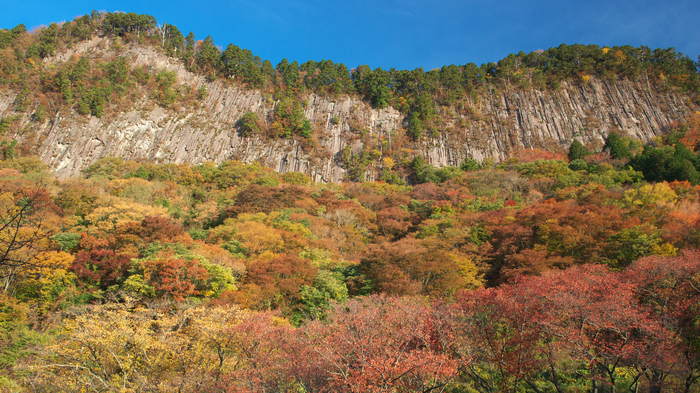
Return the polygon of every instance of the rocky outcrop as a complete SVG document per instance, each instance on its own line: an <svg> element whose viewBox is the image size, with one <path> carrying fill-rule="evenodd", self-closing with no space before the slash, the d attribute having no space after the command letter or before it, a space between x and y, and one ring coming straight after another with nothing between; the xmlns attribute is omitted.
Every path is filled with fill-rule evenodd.
<svg viewBox="0 0 700 393"><path fill-rule="evenodd" d="M73 112L60 112L43 124L33 126L32 132L19 133L16 138L36 137L39 157L54 170L59 178L75 176L98 159L109 156L165 162L198 164L207 161L219 162L232 159L260 163L281 172L292 171L304 172L317 181L332 182L342 181L345 175L340 156L346 147L355 152L362 150L368 134L378 140L404 138L404 116L393 108L374 110L358 97L329 97L308 95L304 114L312 123L317 143L314 147L289 139L266 139L260 136L241 137L235 124L246 112L255 112L270 125L277 102L259 91L227 86L221 82L208 82L200 76L187 72L179 62L164 56L151 48L133 47L124 49L134 66L145 65L155 70L166 69L176 72L179 83L196 90L205 85L209 94L198 106L179 111L161 108L145 97L128 110L113 118L86 117ZM509 89L493 90L469 97L461 109L445 108L440 109L437 133L421 141L410 144L410 153L424 156L434 166L459 165L466 157L504 159L511 151L523 148L565 149L575 136L584 142L601 141L611 128L619 128L629 135L644 140L657 136L672 122L685 119L695 107L687 97L641 81L618 80L614 81L592 78L589 83L578 85L564 83L555 91ZM112 45L104 40L76 46L71 53L61 55L48 61L64 61L72 55L99 51ZM16 92L0 90L0 117L6 116L11 109ZM30 126L29 114L24 114L23 124ZM371 165L367 178L373 178Z"/></svg>

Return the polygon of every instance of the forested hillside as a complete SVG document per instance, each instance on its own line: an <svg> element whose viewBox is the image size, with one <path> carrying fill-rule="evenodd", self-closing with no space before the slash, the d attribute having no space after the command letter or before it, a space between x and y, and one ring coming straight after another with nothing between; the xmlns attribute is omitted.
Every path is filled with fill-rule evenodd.
<svg viewBox="0 0 700 393"><path fill-rule="evenodd" d="M220 52L209 38L200 42L146 15L93 13L74 21L29 32L21 26L0 32L2 87L9 90L1 124L0 161L0 390L11 392L563 392L700 392L700 172L700 121L697 64L672 50L565 46L538 53L513 55L495 65L448 67L433 72L353 69L330 62L282 63L275 67L232 45ZM258 118L259 112L216 112L233 123L239 140L290 146L322 155L320 132L303 100L322 97L374 106L373 115L401 114L394 133L378 134L362 128L363 113L337 122L358 121L357 142L341 149L345 183L321 182L291 168L281 171L224 157L195 164L168 158L130 160L122 157L97 158L72 178L59 178L39 156L42 145L66 119L82 119L86 137L100 140L96 125L111 117L135 123L142 114L156 123L167 113L198 111L206 118L206 102L215 94L238 97L214 102L213 107L263 96L271 118ZM433 131L447 138L443 122L450 110L465 113L479 108L463 104L491 95L564 97L563 85L618 92L613 101L625 96L624 84L649 85L645 97L666 97L681 118L642 138L623 129L598 129L600 141L583 132L561 145L511 149L506 157L461 157L455 165L436 165L412 147L430 143ZM166 63L150 66L143 62L154 57ZM133 57L118 56L128 46ZM145 46L159 56L144 55Z"/></svg>
<svg viewBox="0 0 700 393"><path fill-rule="evenodd" d="M373 70L365 65L348 66L328 60L303 62L283 60L275 66L232 44L220 50L210 36L201 41L147 15L95 12L75 20L27 32L23 25L0 32L0 116L6 138L17 139L22 150L35 153L62 178L75 176L101 158L112 157L161 163L194 164L232 160L256 162L281 172L296 171L310 175L314 181L381 180L387 170L393 178L410 181L412 159L420 156L433 166L459 166L466 158L504 160L517 150L535 148L564 152L575 138L597 149L611 129L645 142L668 131L674 123L682 122L699 107L697 63L672 49L564 45L539 52L513 54L495 63L451 65L434 70Z"/></svg>

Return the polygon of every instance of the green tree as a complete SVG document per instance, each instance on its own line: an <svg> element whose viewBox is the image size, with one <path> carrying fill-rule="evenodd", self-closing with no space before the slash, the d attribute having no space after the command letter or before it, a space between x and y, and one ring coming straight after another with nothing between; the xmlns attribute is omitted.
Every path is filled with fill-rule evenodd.
<svg viewBox="0 0 700 393"><path fill-rule="evenodd" d="M39 37L39 54L41 58L45 58L53 55L55 51L56 42L59 29L58 25L55 23L51 23L48 27L42 30Z"/></svg>
<svg viewBox="0 0 700 393"><path fill-rule="evenodd" d="M21 35L27 32L27 30L24 24L21 24L16 26L10 30L0 30L0 49L3 49L9 46Z"/></svg>
<svg viewBox="0 0 700 393"><path fill-rule="evenodd" d="M281 82L288 88L293 88L297 87L298 83L299 73L299 67L296 61L289 63L287 59L285 58L277 65L276 69L280 74L282 78Z"/></svg>
<svg viewBox="0 0 700 393"><path fill-rule="evenodd" d="M227 48L221 53L220 58L227 76L231 76L242 75L245 69L245 65L252 57L252 52L244 50L237 46L230 43Z"/></svg>
<svg viewBox="0 0 700 393"><path fill-rule="evenodd" d="M156 82L158 85L157 98L160 104L165 107L168 107L172 105L177 97L177 93L175 91L173 87L176 81L176 73L164 70L156 76Z"/></svg>
<svg viewBox="0 0 700 393"><path fill-rule="evenodd" d="M578 139L574 139L571 144L568 153L568 158L570 162L581 159L585 158L589 154L587 150L583 145Z"/></svg>
<svg viewBox="0 0 700 393"><path fill-rule="evenodd" d="M425 121L429 121L436 117L437 113L435 104L431 97L428 93L422 93L418 98L415 103L414 113L415 113L419 116L421 120Z"/></svg>
<svg viewBox="0 0 700 393"><path fill-rule="evenodd" d="M418 141L422 137L424 130L424 125L418 112L414 112L411 116L409 120L408 134L411 136L414 141Z"/></svg>
<svg viewBox="0 0 700 393"><path fill-rule="evenodd" d="M480 166L479 162L475 159L471 157L467 157L464 162L460 165L460 169L465 172L474 171L479 170Z"/></svg>
<svg viewBox="0 0 700 393"><path fill-rule="evenodd" d="M314 282L313 286L303 285L300 290L300 306L299 319L303 318L308 319L322 319L331 306L331 301L343 302L348 299L348 290L342 273L335 271L319 270Z"/></svg>
<svg viewBox="0 0 700 393"><path fill-rule="evenodd" d="M630 165L635 169L643 173L645 181L672 181L677 180L681 181L686 180L695 185L700 183L700 174L697 170L697 159L694 154L681 143L676 143L674 147L670 146L664 146L654 147L650 145L646 145L641 154L639 154L630 161Z"/></svg>
<svg viewBox="0 0 700 393"><path fill-rule="evenodd" d="M263 75L266 79L274 80L275 74L275 70L270 61L266 59L262 63L261 67L261 71Z"/></svg>
<svg viewBox="0 0 700 393"><path fill-rule="evenodd" d="M388 107L391 96L391 91L389 87L390 76L388 72L383 70L379 67L373 71L366 65L360 65L353 75L356 89L360 92L364 94L365 98L369 100L373 107L377 109L382 109Z"/></svg>
<svg viewBox="0 0 700 393"><path fill-rule="evenodd" d="M195 56L195 60L197 64L205 74L215 74L219 64L219 49L214 45L212 36L207 36L200 46L199 51Z"/></svg>
<svg viewBox="0 0 700 393"><path fill-rule="evenodd" d="M160 33L162 42L161 43L162 47L166 49L169 54L174 51L180 50L182 52L185 40L184 36L182 34L176 26L165 23L160 29Z"/></svg>
<svg viewBox="0 0 700 393"><path fill-rule="evenodd" d="M186 36L185 41L185 53L189 55L193 53L194 51L194 47L196 42L194 33L192 32L191 32Z"/></svg>
<svg viewBox="0 0 700 393"><path fill-rule="evenodd" d="M464 94L464 87L463 83L462 70L453 64L449 66L443 66L440 71L440 83L445 91L445 97L442 104L449 105L454 105L459 98Z"/></svg>
<svg viewBox="0 0 700 393"><path fill-rule="evenodd" d="M275 121L271 127L279 136L288 138L294 135L300 135L306 138L310 137L312 130L310 122L306 118L301 103L289 97L281 100L275 111Z"/></svg>
<svg viewBox="0 0 700 393"><path fill-rule="evenodd" d="M627 159L631 158L631 154L628 147L623 140L619 133L615 131L611 131L605 140L604 150L608 152L612 158L617 159Z"/></svg>
<svg viewBox="0 0 700 393"><path fill-rule="evenodd" d="M247 112L239 121L239 128L241 135L247 137L256 134L260 132L259 120L257 114L251 112Z"/></svg>
<svg viewBox="0 0 700 393"><path fill-rule="evenodd" d="M118 34L123 36L127 33L136 32L139 39L140 37L140 33L156 27L156 20L153 16L145 14L141 14L117 12L118 13L109 13L107 14L103 23L103 29L107 32L113 34Z"/></svg>

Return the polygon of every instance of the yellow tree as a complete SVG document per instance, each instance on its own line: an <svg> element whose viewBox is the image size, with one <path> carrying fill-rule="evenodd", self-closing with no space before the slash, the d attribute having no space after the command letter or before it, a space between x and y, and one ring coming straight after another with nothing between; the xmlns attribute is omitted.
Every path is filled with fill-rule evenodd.
<svg viewBox="0 0 700 393"><path fill-rule="evenodd" d="M239 323L244 315L237 308L224 306L213 308L195 307L175 309L166 305L163 309L134 307L139 300L122 293L125 304L111 304L74 310L73 315L63 321L63 330L54 343L45 349L45 363L32 369L31 383L36 388L45 388L50 391L196 391L203 386L209 386L222 374L234 368L238 356L230 329Z"/></svg>
<svg viewBox="0 0 700 393"><path fill-rule="evenodd" d="M168 216L167 209L157 206L149 206L115 197L107 197L98 202L99 206L85 217L85 221L88 225L88 234L100 234L113 233L116 228L128 222L139 222L147 216Z"/></svg>
<svg viewBox="0 0 700 393"><path fill-rule="evenodd" d="M47 190L42 185L36 185L25 187L13 180L8 180L0 182L0 279L5 292L18 276L44 262L42 251L48 249L51 237L54 228L50 225L53 205L50 200Z"/></svg>

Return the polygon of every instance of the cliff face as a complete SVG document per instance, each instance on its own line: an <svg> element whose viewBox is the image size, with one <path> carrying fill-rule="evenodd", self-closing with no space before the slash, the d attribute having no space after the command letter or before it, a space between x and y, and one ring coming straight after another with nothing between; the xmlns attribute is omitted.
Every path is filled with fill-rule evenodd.
<svg viewBox="0 0 700 393"><path fill-rule="evenodd" d="M219 162L232 159L248 162L259 162L280 172L293 171L305 172L318 182L342 181L345 175L340 158L344 151L361 152L368 133L377 140L391 141L404 135L404 115L392 108L375 110L357 97L329 97L308 95L305 113L313 126L318 145L310 148L293 139L267 139L260 136L240 137L235 123L247 112L255 112L270 125L277 102L258 91L226 86L220 82L206 82L204 78L187 72L182 65L150 48L132 47L124 51L133 66L145 65L154 70L166 69L175 72L181 85L194 90L206 85L208 95L197 106L179 111L161 108L146 96L114 118L87 117L74 112L60 112L42 124L30 126L29 113L23 115L21 129L32 129L13 136L18 139L36 138L40 158L54 170L60 179L74 176L98 159L109 156L165 162L198 164L207 161ZM511 150L535 147L553 149L565 149L575 136L585 143L602 140L610 128L620 128L630 136L646 140L658 135L672 122L685 119L694 108L688 98L643 81L606 81L593 78L587 84L577 85L562 83L560 90L548 91L509 89L494 90L471 96L461 109L441 108L436 133L421 141L410 144L411 154L422 155L432 166L458 165L467 157L504 159ZM97 53L110 45L105 39L96 39L46 61L47 63L63 61L75 54ZM0 91L0 117L9 116L17 91ZM381 161L381 150L375 164L368 166L367 179L373 179Z"/></svg>

